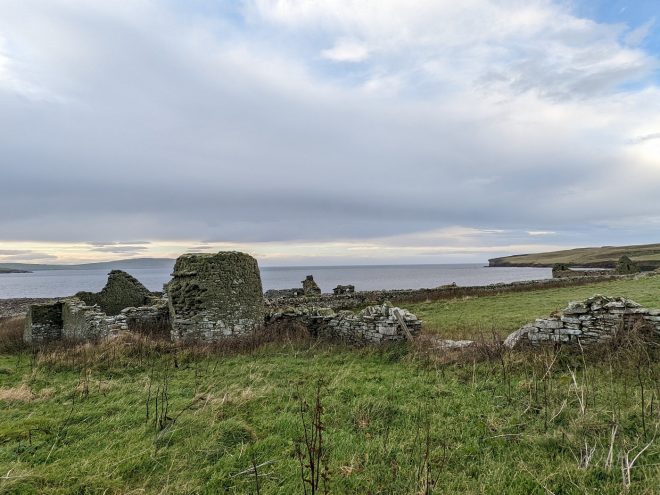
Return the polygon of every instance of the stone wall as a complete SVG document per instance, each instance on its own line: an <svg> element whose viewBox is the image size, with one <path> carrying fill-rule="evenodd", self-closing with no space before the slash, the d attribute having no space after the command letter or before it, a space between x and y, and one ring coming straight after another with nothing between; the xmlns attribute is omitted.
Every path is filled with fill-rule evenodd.
<svg viewBox="0 0 660 495"><path fill-rule="evenodd" d="M62 338L62 303L41 303L29 306L27 313L24 334L24 341L32 343L44 343L58 340Z"/></svg>
<svg viewBox="0 0 660 495"><path fill-rule="evenodd" d="M645 309L633 301L623 298L613 298L597 295L582 302L572 302L562 311L547 318L538 319L530 323L508 336L504 343L508 348L518 348L527 345L537 346L549 343L557 343L587 347L591 345L606 342L614 337L618 331L632 325L637 321L644 322L654 329L656 334L660 338L660 309Z"/></svg>
<svg viewBox="0 0 660 495"><path fill-rule="evenodd" d="M554 279L563 278L592 277L601 277L618 273L611 270L585 270L573 269L566 265L562 264L555 264L552 269L552 275Z"/></svg>
<svg viewBox="0 0 660 495"><path fill-rule="evenodd" d="M383 290L373 291L358 291L347 294L322 294L314 296L289 296L283 293L267 291L265 302L266 307L269 311L292 306L322 307L331 308L335 310L364 308L369 305L378 305L389 301L394 303L418 302L459 298L464 297L494 295L503 293L518 292L551 288L570 287L590 284L599 281L609 281L656 275L651 273L632 275L616 275L610 271L605 275L587 277L552 279L506 283L500 283L483 286L457 286L453 284L434 288Z"/></svg>
<svg viewBox="0 0 660 495"><path fill-rule="evenodd" d="M129 307L140 307L148 304L152 295L150 291L134 277L124 271L118 270L114 270L109 273L107 283L100 293L80 292L74 296L84 301L89 306L98 305L102 311L108 315L118 315L122 309Z"/></svg>
<svg viewBox="0 0 660 495"><path fill-rule="evenodd" d="M387 304L377 306L370 306L356 314L350 311L342 311L336 312L329 308L312 308L303 306L282 308L269 313L266 318L267 325L272 325L278 323L299 323L306 327L313 336L333 339L355 344L378 344L388 342L406 340L406 335L396 316L396 311L401 316L412 336L419 334L422 322L414 315L404 309L393 307Z"/></svg>
<svg viewBox="0 0 660 495"><path fill-rule="evenodd" d="M147 332L148 333L157 332L167 328L168 337L171 329L168 300L166 296L162 296L155 304L147 306L133 307L126 308L121 311L121 315L125 318L127 327L129 331L141 333Z"/></svg>
<svg viewBox="0 0 660 495"><path fill-rule="evenodd" d="M260 274L257 262L252 256L238 252L220 252L216 254L186 254L177 259L174 270L173 279L167 286L173 340L199 340L210 341L225 337L248 335L262 326L264 321L264 301Z"/></svg>
<svg viewBox="0 0 660 495"><path fill-rule="evenodd" d="M100 340L114 335L123 330L127 330L125 319L122 315L108 315L100 309L98 305L90 305L78 298L74 297L62 301L62 318L63 322L62 331L62 338L71 341L87 341Z"/></svg>

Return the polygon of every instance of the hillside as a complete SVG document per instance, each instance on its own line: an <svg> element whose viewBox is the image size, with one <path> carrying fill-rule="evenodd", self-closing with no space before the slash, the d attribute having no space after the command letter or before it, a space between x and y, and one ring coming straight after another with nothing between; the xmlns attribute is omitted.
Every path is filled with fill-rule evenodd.
<svg viewBox="0 0 660 495"><path fill-rule="evenodd" d="M79 264L41 264L19 263L0 263L0 271L5 270L39 271L50 270L80 270L103 269L110 270L117 269L121 270L134 269L161 268L173 269L175 260L167 258L135 258L133 259L127 259L104 262L100 262Z"/></svg>
<svg viewBox="0 0 660 495"><path fill-rule="evenodd" d="M489 266L497 267L508 266L531 267L550 267L557 263L561 263L571 266L602 268L614 268L618 259L623 255L629 256L632 260L637 262L643 269L650 270L660 267L660 244L650 244L646 245L590 247L542 253L515 255L490 259Z"/></svg>

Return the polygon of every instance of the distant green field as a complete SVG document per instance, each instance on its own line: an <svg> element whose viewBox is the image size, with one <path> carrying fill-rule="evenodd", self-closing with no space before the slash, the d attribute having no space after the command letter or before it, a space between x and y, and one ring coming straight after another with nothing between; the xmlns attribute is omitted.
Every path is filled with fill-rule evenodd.
<svg viewBox="0 0 660 495"><path fill-rule="evenodd" d="M447 338L467 338L495 334L502 337L536 318L548 315L554 311L564 309L569 301L584 299L597 294L612 296L624 296L648 307L660 308L660 275L633 280L611 281L582 286L540 290L520 293L505 293L498 295L461 299L436 301L404 305L424 321L427 330Z"/></svg>
<svg viewBox="0 0 660 495"><path fill-rule="evenodd" d="M649 268L653 266L660 266L660 244L651 244L647 245L641 245L614 247L613 246L581 248L551 252L519 255L490 259L491 266L551 266L557 263L579 266L596 266L613 268L620 257L626 254L633 260Z"/></svg>

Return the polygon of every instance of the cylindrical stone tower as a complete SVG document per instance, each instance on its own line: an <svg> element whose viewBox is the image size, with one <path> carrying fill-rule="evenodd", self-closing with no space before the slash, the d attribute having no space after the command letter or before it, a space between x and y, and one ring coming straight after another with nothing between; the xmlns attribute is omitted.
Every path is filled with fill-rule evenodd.
<svg viewBox="0 0 660 495"><path fill-rule="evenodd" d="M247 335L260 328L264 322L264 304L261 280L257 260L243 252L227 251L214 254L186 254L179 257L176 262L172 280L167 287L172 328L172 341L181 339L212 341L228 337L238 337Z"/></svg>

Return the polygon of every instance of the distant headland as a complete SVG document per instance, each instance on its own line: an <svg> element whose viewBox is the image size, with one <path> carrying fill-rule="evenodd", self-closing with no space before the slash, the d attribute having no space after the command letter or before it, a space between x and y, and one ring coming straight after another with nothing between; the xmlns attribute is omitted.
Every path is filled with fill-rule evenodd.
<svg viewBox="0 0 660 495"><path fill-rule="evenodd" d="M601 268L615 268L618 261L622 256L627 256L638 265L640 269L647 271L656 269L660 267L660 244L648 244L646 245L589 247L533 254L525 254L489 259L489 266L494 267L551 267L558 264L574 267Z"/></svg>
<svg viewBox="0 0 660 495"><path fill-rule="evenodd" d="M22 269L8 268L4 268L0 267L0 274L6 274L27 273L32 273L31 271Z"/></svg>

